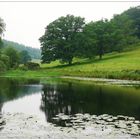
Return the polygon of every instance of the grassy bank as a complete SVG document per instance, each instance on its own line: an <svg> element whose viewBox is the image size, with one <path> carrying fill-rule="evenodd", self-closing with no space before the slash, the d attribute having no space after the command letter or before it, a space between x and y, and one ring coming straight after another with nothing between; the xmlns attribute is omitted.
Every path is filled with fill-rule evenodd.
<svg viewBox="0 0 140 140"><path fill-rule="evenodd" d="M87 77L91 77L120 79L127 79L140 80L140 48L138 47L137 49L120 53L115 52L113 53L104 55L103 59L101 60L100 60L97 58L89 60L90 59L74 59L74 61L73 65L70 66L61 64L57 61L53 62L50 64L41 64L41 69L33 71L12 70L11 70L1 74L1 76L7 76L26 77L39 77L58 76L72 76Z"/></svg>

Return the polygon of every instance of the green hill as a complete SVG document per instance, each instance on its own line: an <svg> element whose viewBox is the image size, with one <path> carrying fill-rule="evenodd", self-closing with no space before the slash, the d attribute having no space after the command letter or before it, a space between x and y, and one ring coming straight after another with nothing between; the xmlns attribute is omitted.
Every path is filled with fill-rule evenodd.
<svg viewBox="0 0 140 140"><path fill-rule="evenodd" d="M48 67L50 70L51 71L59 71L62 75L77 76L95 77L112 78L133 79L139 79L140 81L140 47L137 49L125 52L119 53L111 53L104 56L102 60L100 60L97 58L92 60L86 59L75 60L75 63L71 66L67 66L61 65L57 62L52 63L47 65L45 64L41 66L47 69Z"/></svg>
<svg viewBox="0 0 140 140"><path fill-rule="evenodd" d="M71 76L90 77L110 78L121 79L127 79L140 80L140 45L139 45L134 49L136 50L131 50L120 53L118 53L116 52L104 55L103 59L101 60L98 59L98 57L94 59L90 60L91 59L77 59L75 58L74 62L71 66L65 65L60 64L59 61L56 61L49 64L39 64L41 65L41 69L40 70L32 71L24 71L18 70L14 71L10 71L4 74L7 76L11 76L36 77L58 76Z"/></svg>
<svg viewBox="0 0 140 140"><path fill-rule="evenodd" d="M40 59L41 57L41 50L36 48L28 47L30 46L25 46L25 45L14 42L13 41L3 40L4 46L5 47L10 46L14 48L19 51L26 50L27 50L32 59Z"/></svg>

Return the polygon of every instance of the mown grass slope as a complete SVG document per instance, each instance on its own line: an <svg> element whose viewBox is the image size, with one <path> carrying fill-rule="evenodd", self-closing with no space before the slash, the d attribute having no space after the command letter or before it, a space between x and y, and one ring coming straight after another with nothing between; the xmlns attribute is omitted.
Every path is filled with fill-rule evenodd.
<svg viewBox="0 0 140 140"><path fill-rule="evenodd" d="M60 64L59 61L56 61L49 64L41 64L41 69L34 71L30 71L12 70L2 74L2 76L10 76L37 77L57 76L71 76L90 77L110 78L123 79L127 79L140 80L140 48L138 45L136 49L135 47L135 50L125 51L127 52L118 53L116 52L104 55L102 60L99 60L98 57L97 57L93 59L77 59L75 58L73 63L71 66L65 65Z"/></svg>

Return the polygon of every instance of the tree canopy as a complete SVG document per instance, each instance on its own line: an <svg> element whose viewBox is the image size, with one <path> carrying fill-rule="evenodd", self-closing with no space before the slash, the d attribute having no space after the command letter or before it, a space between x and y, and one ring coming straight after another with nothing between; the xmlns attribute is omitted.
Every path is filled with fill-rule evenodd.
<svg viewBox="0 0 140 140"><path fill-rule="evenodd" d="M129 9L122 13L123 15L127 15L133 22L134 27L136 28L135 33L138 37L139 39L140 37L140 6L136 6L138 7L134 7Z"/></svg>
<svg viewBox="0 0 140 140"><path fill-rule="evenodd" d="M85 24L84 18L78 17L76 17L72 15L68 15L65 17L61 17L51 23L46 27L45 32L45 33L40 39L41 44L42 48L42 58L43 62L47 62L48 63L57 59L58 59L62 62L66 62L70 64L72 63L72 60L75 55L77 51L76 37L78 33L82 32L83 28Z"/></svg>

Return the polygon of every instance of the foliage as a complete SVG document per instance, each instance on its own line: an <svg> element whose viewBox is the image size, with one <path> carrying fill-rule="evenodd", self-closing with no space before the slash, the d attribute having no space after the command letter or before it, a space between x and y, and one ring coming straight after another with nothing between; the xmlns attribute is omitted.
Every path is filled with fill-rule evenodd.
<svg viewBox="0 0 140 140"><path fill-rule="evenodd" d="M121 14L126 15L133 21L133 26L136 28L135 33L135 35L137 35L139 39L140 37L140 6L135 7L131 8Z"/></svg>
<svg viewBox="0 0 140 140"><path fill-rule="evenodd" d="M0 72L6 71L6 66L2 60L0 60Z"/></svg>
<svg viewBox="0 0 140 140"><path fill-rule="evenodd" d="M7 55L9 58L9 62L10 68L16 68L18 66L19 62L19 53L12 47L7 47L6 49L5 47L4 54Z"/></svg>
<svg viewBox="0 0 140 140"><path fill-rule="evenodd" d="M29 70L35 70L40 68L40 65L37 63L32 62L28 62L23 65Z"/></svg>
<svg viewBox="0 0 140 140"><path fill-rule="evenodd" d="M101 21L93 22L92 22L86 25L83 33L86 33L86 36L89 38L88 41L91 45L90 44L90 49L87 51L85 51L86 54L90 51L92 54L99 55L99 56L101 60L102 56L108 48L107 47L111 45L110 42L110 40L112 36L112 30L110 22L107 21L109 20L99 20Z"/></svg>
<svg viewBox="0 0 140 140"><path fill-rule="evenodd" d="M135 35L136 28L133 25L133 21L126 15L115 15L111 21L109 22L113 25L113 29L111 39L112 44L110 48L111 51L119 51L119 52L123 50L128 46L132 44L134 44L139 41L138 40L136 36Z"/></svg>
<svg viewBox="0 0 140 140"><path fill-rule="evenodd" d="M28 70L27 66L23 65L19 65L18 69L20 70L27 71Z"/></svg>
<svg viewBox="0 0 140 140"><path fill-rule="evenodd" d="M128 16L124 15L115 15L113 19L110 21L106 20L102 20L95 22L91 22L86 25L83 32L84 35L82 44L81 45L81 51L83 48L84 52L83 53L90 58L93 55L99 55L100 60L101 59L103 54L106 53L116 51L120 52L121 51L125 49L125 47L126 47L137 42L138 41L136 36L134 35L135 29L133 26L132 22L133 21L129 19ZM84 43L85 42L87 43Z"/></svg>
<svg viewBox="0 0 140 140"><path fill-rule="evenodd" d="M42 61L45 62L50 63L50 62L55 60L58 59L62 62L65 62L71 64L72 62L72 60L75 55L77 51L76 38L77 33L82 32L83 27L85 23L84 22L84 18L79 17L75 17L72 15L68 15L65 17L61 17L49 24L46 28L45 33L40 39L41 44L42 48Z"/></svg>
<svg viewBox="0 0 140 140"><path fill-rule="evenodd" d="M0 56L0 60L3 62L5 66L3 67L6 67L7 71L10 67L10 60L8 56L4 54L1 53Z"/></svg>
<svg viewBox="0 0 140 140"><path fill-rule="evenodd" d="M29 62L27 61L31 61L31 57L28 53L28 51L24 50L19 53L20 57L20 63L23 64Z"/></svg>
<svg viewBox="0 0 140 140"><path fill-rule="evenodd" d="M97 53L96 43L96 39L94 38L94 34L92 34L92 28L91 30L89 25L87 28L87 24L83 30L83 32L77 34L75 43L77 44L77 51L75 55L75 56L81 58L90 58L90 59L95 57Z"/></svg>

